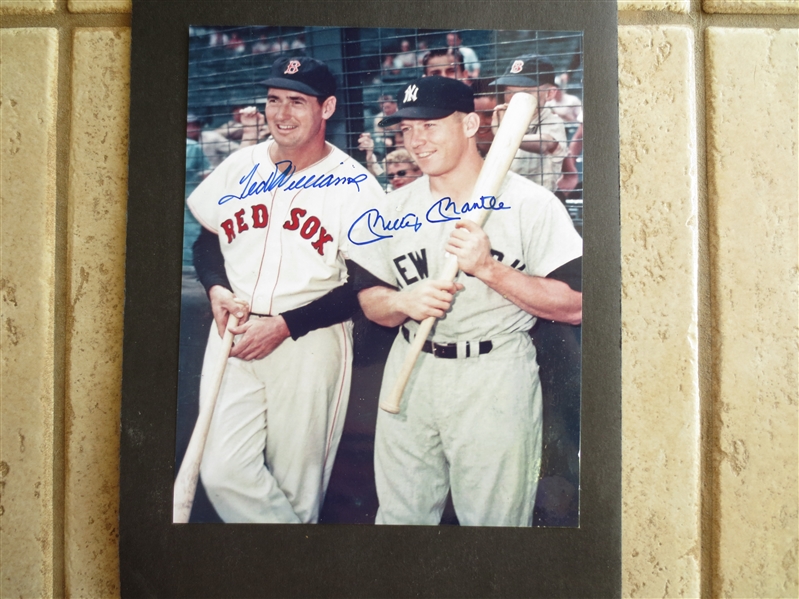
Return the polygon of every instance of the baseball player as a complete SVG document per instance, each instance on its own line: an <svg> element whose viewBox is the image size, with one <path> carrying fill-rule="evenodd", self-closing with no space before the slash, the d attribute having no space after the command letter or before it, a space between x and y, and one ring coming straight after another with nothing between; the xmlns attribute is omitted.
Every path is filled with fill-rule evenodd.
<svg viewBox="0 0 799 599"><path fill-rule="evenodd" d="M346 298L347 227L365 208L383 200L384 194L375 180L357 162L325 140L326 123L336 109L336 79L325 64L310 57L278 58L267 81L266 120L273 139L235 152L201 183L187 202L204 229L194 248L197 273L208 292L217 328L209 335L204 370L217 353L229 315L235 314L240 323L232 329L236 337L224 375L201 465L201 479L217 512L225 522L317 522L340 438L349 395L352 352L351 323Z"/></svg>
<svg viewBox="0 0 799 599"><path fill-rule="evenodd" d="M398 112L386 121L401 123L407 147L425 176L388 195L386 221L407 224L378 236L371 254L359 263L385 284L367 287L359 282L359 298L365 314L380 325L400 327L385 368L380 400L389 395L420 321L431 316L439 318L410 377L398 414L379 413L375 441L375 474L379 505L378 524L439 524L449 490L461 525L531 526L541 452L541 394L535 350L527 333L538 317L578 324L582 316L580 281L582 243L561 203L547 189L509 172L497 197L473 201L472 192L483 163L475 140L480 125L471 89L460 81L430 76L408 84ZM444 269L446 253L456 256L462 272L455 283L435 279ZM483 228L461 217L475 210L491 211Z"/></svg>
<svg viewBox="0 0 799 599"><path fill-rule="evenodd" d="M562 162L568 154L567 136L563 120L546 104L554 98L557 91L554 68L550 62L536 55L525 55L519 57L512 62L505 74L490 84L504 86L505 103L495 107L493 126L497 128L510 100L514 93L527 92L538 98L538 111L534 117L511 166L512 171L527 177L554 192L562 170Z"/></svg>

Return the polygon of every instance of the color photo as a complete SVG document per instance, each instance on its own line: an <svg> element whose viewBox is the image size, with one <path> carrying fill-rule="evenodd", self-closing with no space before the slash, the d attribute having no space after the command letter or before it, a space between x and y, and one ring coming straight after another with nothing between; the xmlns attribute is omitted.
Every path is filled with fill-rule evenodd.
<svg viewBox="0 0 799 599"><path fill-rule="evenodd" d="M240 324L212 417L190 522L417 524L574 527L579 525L580 431L583 38L581 32L288 27L193 27L189 35L187 135L184 230L176 473L182 462L197 417L201 372L207 381L222 349L208 296L215 297L222 322L233 298L245 303L246 325ZM323 299L347 280L366 296L375 279L387 293L408 293L444 276L444 243L455 225L470 209L486 213L491 258L503 266L502 276L524 276L510 286L537 281L546 284L543 302L527 286L515 296L477 269L457 275L457 287L436 290L454 296L423 348L397 415L378 412L381 383L390 351L395 372L425 315L403 314L402 326L380 326L364 315L370 308L347 310ZM456 170L472 163L475 178L514 93L532 93L537 105L510 167L512 173L495 199L455 205L459 188L448 189ZM475 113L445 141L434 136L456 113ZM425 94L435 94L432 104L451 103L446 116L425 112ZM311 164L297 164L312 154L319 125L326 144ZM456 97L461 91L474 108L460 109ZM214 394L204 382L203 401ZM288 328L275 324L283 314ZM322 102L333 95L332 110Z"/></svg>

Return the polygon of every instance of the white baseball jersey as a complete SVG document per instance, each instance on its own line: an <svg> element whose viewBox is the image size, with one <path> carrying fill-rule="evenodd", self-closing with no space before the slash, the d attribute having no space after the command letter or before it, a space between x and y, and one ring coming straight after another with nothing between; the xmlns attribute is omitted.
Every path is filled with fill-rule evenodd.
<svg viewBox="0 0 799 599"><path fill-rule="evenodd" d="M582 242L561 202L544 188L510 172L505 179L496 200L495 206L483 227L491 241L493 257L530 275L543 277L568 262L582 255ZM428 177L424 176L386 196L384 219L391 226L397 221L411 225L396 231L384 231L376 225L371 228L378 234L393 236L370 244L375 250L361 253L357 262L385 281L403 289L426 278L438 278L444 273L446 253L443 249L459 217L455 208L447 199L436 198L430 194ZM500 295L478 279L461 273L458 279L465 287L456 297L448 314L436 323L432 336L436 341L445 342L464 340L489 339L497 335L529 330L536 323L534 317ZM367 240L370 234L359 230L355 242ZM407 328L415 330L416 323L410 321Z"/></svg>
<svg viewBox="0 0 799 599"><path fill-rule="evenodd" d="M531 124L525 137L533 141L539 140L542 135L547 135L558 142L558 147L555 152L540 154L519 149L516 154L511 165L511 170L530 179L551 191L555 191L561 172L562 162L568 154L567 137L563 120L549 108L545 107L540 109L537 117Z"/></svg>
<svg viewBox="0 0 799 599"><path fill-rule="evenodd" d="M314 330L299 339L285 339L269 356L256 360L228 359L201 466L201 477L207 493L219 516L226 522L317 522L342 432L349 397L352 355L352 323L346 322ZM248 302L254 314L272 315L303 306L346 282L346 262L349 248L348 227L365 208L384 203L385 196L376 180L359 164L331 144L327 157L297 173L287 160L274 164L269 155L273 142L269 141L237 151L218 167L189 197L188 205L201 224L218 235L227 276L236 296ZM211 326L201 386L204 390L221 341L215 327Z"/></svg>
<svg viewBox="0 0 799 599"><path fill-rule="evenodd" d="M534 348L527 332L536 319L474 277L461 273L458 280L465 288L457 293L447 314L437 322L431 335L435 343L459 343L459 358L449 359L422 352L412 372L397 416L379 411L375 441L375 476L380 507L375 521L379 524L438 524L449 490L461 525L531 526L541 456L542 399ZM384 214L369 213L369 228L351 230L353 243L373 241L374 251L360 256L359 263L387 282L395 282L402 289L418 284L424 278L441 278L447 256L443 249L459 217L487 207L492 211L483 227L490 239L494 258L529 275L544 276L582 255L582 243L561 203L550 192L518 175L509 172L497 197L458 209L446 198L432 197L427 176L388 195ZM410 345L401 332L394 342L385 369L381 393L382 401L392 390ZM481 354L479 341L491 341L491 350ZM415 334L419 325L410 319L403 326ZM471 350L460 352L466 341Z"/></svg>
<svg viewBox="0 0 799 599"><path fill-rule="evenodd" d="M189 208L201 224L218 235L227 275L236 296L250 303L252 313L275 314L307 304L346 282L345 258L349 255L348 226L363 209L383 202L384 193L374 178L358 162L328 143L329 153L320 161L299 172L294 171L289 161L274 164L268 152L274 141L269 141L242 149L232 155L200 184L188 200Z"/></svg>

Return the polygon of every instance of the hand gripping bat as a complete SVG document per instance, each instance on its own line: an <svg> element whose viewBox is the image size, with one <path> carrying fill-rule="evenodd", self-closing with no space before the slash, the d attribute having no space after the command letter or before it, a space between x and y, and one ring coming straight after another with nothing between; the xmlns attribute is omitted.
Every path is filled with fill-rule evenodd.
<svg viewBox="0 0 799 599"><path fill-rule="evenodd" d="M199 476L200 466L205 445L227 362L231 349L234 336L230 329L237 325L238 320L232 313L228 318L227 328L223 337L222 345L216 361L208 374L208 381L207 392L209 396L205 402L201 400L199 414L186 451L174 484L173 505L173 523L188 523L194 499Z"/></svg>
<svg viewBox="0 0 799 599"><path fill-rule="evenodd" d="M527 130L537 110L537 101L534 96L524 93L517 93L512 98L498 129L477 180L472 195L477 204L483 196L496 196ZM435 322L435 317L429 317L421 323L408 351L392 392L380 405L381 409L394 414L398 413L403 393L422 348ZM445 269L440 278L449 281L454 281L459 271L457 257L449 255ZM487 209L470 213L471 220L482 226L488 215Z"/></svg>

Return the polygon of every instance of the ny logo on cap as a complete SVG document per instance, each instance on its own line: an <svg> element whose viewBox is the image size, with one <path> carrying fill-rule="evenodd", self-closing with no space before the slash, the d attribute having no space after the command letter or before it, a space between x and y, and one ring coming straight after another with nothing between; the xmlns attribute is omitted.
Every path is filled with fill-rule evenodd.
<svg viewBox="0 0 799 599"><path fill-rule="evenodd" d="M301 65L300 61L296 60L291 60L288 64L284 74L296 74L298 71Z"/></svg>
<svg viewBox="0 0 799 599"><path fill-rule="evenodd" d="M405 95L402 103L415 102L417 99L418 88L414 83L405 89Z"/></svg>
<svg viewBox="0 0 799 599"><path fill-rule="evenodd" d="M511 74L516 74L521 72L523 68L524 62L525 61L520 60L516 60L512 65L510 71Z"/></svg>

